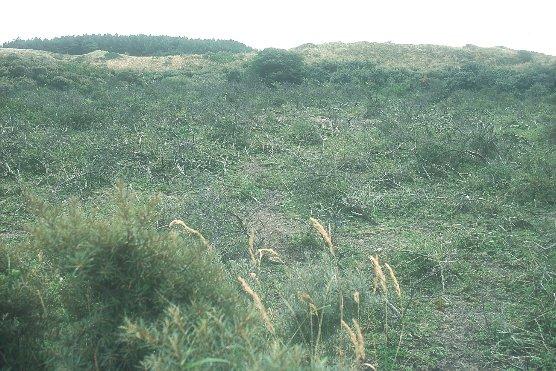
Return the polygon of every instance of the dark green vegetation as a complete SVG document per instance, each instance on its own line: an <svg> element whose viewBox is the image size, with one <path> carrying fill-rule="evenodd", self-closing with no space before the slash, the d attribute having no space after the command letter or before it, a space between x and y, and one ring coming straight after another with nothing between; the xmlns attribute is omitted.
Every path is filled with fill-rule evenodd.
<svg viewBox="0 0 556 371"><path fill-rule="evenodd" d="M134 56L154 56L178 54L197 54L226 52L231 53L239 53L253 50L244 44L231 40L214 40L192 39L180 37L142 35L132 35L128 36L104 34L98 35L64 36L51 39L43 39L37 38L28 40L18 39L3 44L3 48L31 49L76 55L89 53L99 49L113 53L127 54Z"/></svg>
<svg viewBox="0 0 556 371"><path fill-rule="evenodd" d="M302 82L304 77L304 68L303 61L300 55L294 52L279 49L269 48L263 50L256 55L251 62L251 69L255 75L262 81L268 84L281 83L287 83L298 84Z"/></svg>
<svg viewBox="0 0 556 371"><path fill-rule="evenodd" d="M554 368L556 347L555 271L556 131L556 63L553 57L501 49L419 47L378 44L334 44L242 55L207 55L194 60L184 59L179 68L167 66L165 60L121 56L115 69L108 54L92 63L91 56L71 57L31 51L0 50L0 365L17 369L130 369L139 365L151 369L215 368L264 369L344 367L413 368ZM377 273L368 258L377 255L395 269L402 291L401 300L384 265L388 291L373 288ZM271 331L238 280L240 275L259 296L272 326ZM327 246L307 220L315 216L332 232L333 248ZM173 219L181 219L208 238L209 247L181 226L167 227ZM354 352L349 331L357 338L357 323L361 327L364 355Z"/></svg>

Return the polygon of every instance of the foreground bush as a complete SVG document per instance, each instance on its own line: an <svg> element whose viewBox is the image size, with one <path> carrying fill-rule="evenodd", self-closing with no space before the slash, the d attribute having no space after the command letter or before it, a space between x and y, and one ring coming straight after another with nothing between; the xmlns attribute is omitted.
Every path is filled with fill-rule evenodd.
<svg viewBox="0 0 556 371"><path fill-rule="evenodd" d="M122 339L120 326L136 321L143 323L155 322L165 317L167 308L175 308L172 303L179 303L182 316L194 317L199 323L217 321L220 316L231 319L218 322L223 334L234 334L214 343L186 344L192 349L199 348L182 358L184 362L197 362L207 355L216 354L231 341L235 344L243 339L235 331L239 321L246 330L251 326L250 316L216 256L203 245L195 241L185 240L174 232L159 232L154 228L155 212L155 199L143 206L134 205L128 192L121 186L114 197L116 209L108 213L86 212L75 202L67 208L60 209L35 200L33 204L38 220L29 228L30 240L14 249L1 248L1 292L8 300L2 302L0 308L3 320L0 326L1 341L0 348L6 365L73 369L91 367L105 369L133 368L148 354L153 346L138 346ZM255 336L257 331L248 330L245 336ZM22 260L20 253L29 254Z"/></svg>

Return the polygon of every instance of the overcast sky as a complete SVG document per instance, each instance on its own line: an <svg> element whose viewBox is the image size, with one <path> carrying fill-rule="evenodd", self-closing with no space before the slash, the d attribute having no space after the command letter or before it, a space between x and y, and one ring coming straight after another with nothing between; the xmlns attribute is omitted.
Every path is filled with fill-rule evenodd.
<svg viewBox="0 0 556 371"><path fill-rule="evenodd" d="M422 43L461 46L469 43L481 46L499 46L536 51L556 55L556 0L504 0L408 0L369 0L363 1L349 0L327 1L279 0L273 1L155 0L0 0L0 43L17 38L50 37L90 33L149 34L179 35L195 38L220 38L237 40L256 48L273 47L287 48L310 42L315 43L334 41L366 41L404 43Z"/></svg>

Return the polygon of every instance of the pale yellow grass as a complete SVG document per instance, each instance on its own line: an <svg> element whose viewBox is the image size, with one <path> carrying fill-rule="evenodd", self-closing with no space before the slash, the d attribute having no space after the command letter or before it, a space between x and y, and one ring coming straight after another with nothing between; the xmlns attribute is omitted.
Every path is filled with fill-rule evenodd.
<svg viewBox="0 0 556 371"><path fill-rule="evenodd" d="M269 332L274 333L274 327L271 321L267 311L259 296L249 285L241 276L238 276L238 280L241 284L244 291L251 296L256 307L259 312L265 326Z"/></svg>
<svg viewBox="0 0 556 371"><path fill-rule="evenodd" d="M194 236L198 238L201 242L207 249L212 250L212 247L208 240L197 230L194 229L185 224L186 223L181 220L177 219L172 221L169 225L169 227L173 227L174 225L178 225L182 227L186 232L187 233Z"/></svg>
<svg viewBox="0 0 556 371"><path fill-rule="evenodd" d="M380 287L381 288L383 293L386 294L388 291L386 282L386 278L380 265L379 259L378 256L372 257L371 255L370 259L372 263L375 276L374 281L374 286L373 290L375 293L378 287Z"/></svg>
<svg viewBox="0 0 556 371"><path fill-rule="evenodd" d="M398 281L394 271L388 263L384 263L384 264L388 271L393 285L395 289L397 295L401 298L401 289Z"/></svg>
<svg viewBox="0 0 556 371"><path fill-rule="evenodd" d="M343 319L341 322L342 327L348 336L349 339L353 346L356 359L359 362L363 362L365 359L365 344L361 329L357 321L353 318L353 330Z"/></svg>
<svg viewBox="0 0 556 371"><path fill-rule="evenodd" d="M311 217L310 219L309 217L310 222L314 228L321 236L326 245L327 245L332 256L336 256L336 250L332 242L332 238L331 235L317 219Z"/></svg>

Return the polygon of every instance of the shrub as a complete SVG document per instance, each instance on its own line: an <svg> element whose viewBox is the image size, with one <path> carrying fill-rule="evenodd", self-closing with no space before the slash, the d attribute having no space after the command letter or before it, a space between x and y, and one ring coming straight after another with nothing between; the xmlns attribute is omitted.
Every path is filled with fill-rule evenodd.
<svg viewBox="0 0 556 371"><path fill-rule="evenodd" d="M104 56L104 59L107 60L109 60L121 58L121 55L119 53L115 52L108 51Z"/></svg>
<svg viewBox="0 0 556 371"><path fill-rule="evenodd" d="M3 98L7 98L7 97L12 90L14 90L14 84L12 83L7 79L0 79L0 99Z"/></svg>
<svg viewBox="0 0 556 371"><path fill-rule="evenodd" d="M519 63L523 63L530 62L533 60L533 53L529 51L525 50L518 50L516 54L517 54L516 57Z"/></svg>
<svg viewBox="0 0 556 371"><path fill-rule="evenodd" d="M157 323L165 317L165 311L176 302L184 315L199 320L210 319L211 314L234 318L230 323L240 322L246 326L249 311L242 309L244 302L231 284L218 258L201 243L182 238L176 232L159 232L154 227L157 218L155 198L140 207L132 201L135 196L120 185L112 198L115 209L98 212L87 212L75 201L66 208L56 208L33 198L32 203L37 219L29 229L30 239L11 253L4 248L0 250L0 292L7 301L2 300L0 311L2 317L0 350L8 366L36 368L43 364L53 368L77 369L92 366L103 369L128 368L136 366L154 347L137 346L134 342L121 340L120 327L130 323ZM203 357L217 352L206 344L201 344L197 353L183 359L188 362L196 362L195 356ZM14 257L25 254L27 259L21 264ZM30 360L28 352L35 355ZM219 325L226 328L227 322Z"/></svg>
<svg viewBox="0 0 556 371"><path fill-rule="evenodd" d="M16 369L37 369L37 366L42 364L41 346L48 324L55 318L56 292L50 288L56 285L56 278L45 270L45 265L40 260L40 256L33 256L30 252L23 249L14 249L0 243L0 305L0 369L12 367Z"/></svg>
<svg viewBox="0 0 556 371"><path fill-rule="evenodd" d="M280 83L287 83L298 84L302 82L304 77L305 69L304 63L300 55L290 51L272 48L268 48L259 52L254 58L251 63L251 71L259 78L267 84Z"/></svg>
<svg viewBox="0 0 556 371"><path fill-rule="evenodd" d="M289 131L289 135L291 142L300 145L318 145L322 144L323 140L323 136L320 129L317 125L312 123L305 119L301 119L296 121L291 125L291 129Z"/></svg>
<svg viewBox="0 0 556 371"><path fill-rule="evenodd" d="M197 231L179 221L171 222L193 237L185 237L176 230L157 230L157 198L139 203L133 200L142 198L119 184L104 210L85 210L75 200L64 207L54 207L31 196L30 202L37 219L28 229L30 239L9 249L0 245L0 293L6 299L0 302L0 365L21 369L130 369L141 366L147 369L182 369L204 367L227 369L298 369L304 366L322 367L321 349L331 354L339 344L345 353L350 346L340 334L341 330L358 333L356 357L354 365L365 360L365 341L358 322L365 328L371 315L373 324L388 320L384 335L398 332L400 322L381 309L385 299L402 305L397 280L392 277L395 290L388 292L384 275L381 295L371 295L368 272L349 273L351 269L341 265L330 235L316 219L309 219L324 242L323 261L307 271L298 265L283 265L280 269L268 270L262 252L272 252L274 257L281 257L272 249L251 250L251 262L249 283L240 277L246 273L244 264L238 278L244 291L239 293L239 284L230 280L230 275L210 243ZM271 277L285 273L289 279L283 284ZM357 293L353 302L348 298L354 289ZM350 320L353 331L343 321ZM388 352L380 357L392 358ZM248 249L255 249L252 241Z"/></svg>
<svg viewBox="0 0 556 371"><path fill-rule="evenodd" d="M52 87L58 89L63 90L70 86L72 82L68 79L62 76L55 76L47 83Z"/></svg>
<svg viewBox="0 0 556 371"><path fill-rule="evenodd" d="M233 69L226 70L225 73L225 77L228 82L233 83L238 83L242 81L243 81L244 73L243 71L237 68L231 68Z"/></svg>

